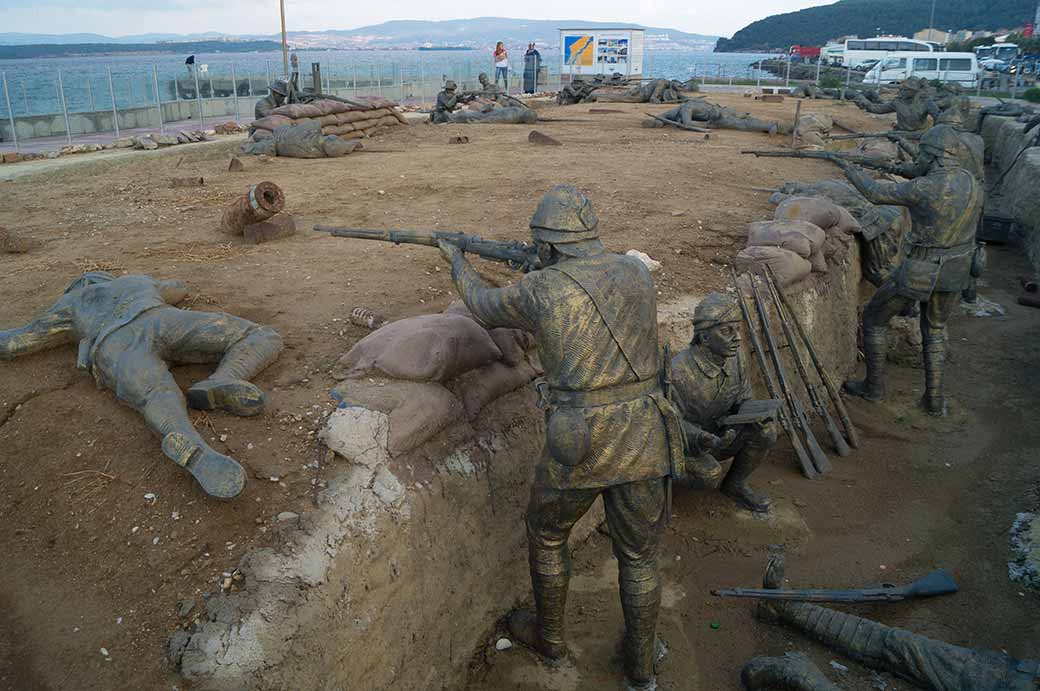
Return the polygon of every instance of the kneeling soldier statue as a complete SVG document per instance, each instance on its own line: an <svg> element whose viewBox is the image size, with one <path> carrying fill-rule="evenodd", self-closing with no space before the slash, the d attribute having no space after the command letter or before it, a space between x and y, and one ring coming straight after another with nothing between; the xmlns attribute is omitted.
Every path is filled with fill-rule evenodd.
<svg viewBox="0 0 1040 691"><path fill-rule="evenodd" d="M534 335L546 375L541 389L547 417L546 444L535 474L526 520L536 613L516 610L508 621L513 637L552 659L565 656L564 619L570 572L568 538L575 524L601 495L619 569L620 594L625 623L624 652L628 688L655 689L656 625L661 592L657 560L658 548L667 518L670 474L683 461L678 417L661 390L655 289L648 270L638 259L605 252L598 235L597 218L589 200L572 186L555 186L540 202L530 224L542 269L528 273L516 284L496 289L483 280L455 245L442 241L441 250L451 263L454 285L473 314L488 327L507 326L526 330Z"/></svg>
<svg viewBox="0 0 1040 691"><path fill-rule="evenodd" d="M672 398L680 412L686 440L687 473L713 486L721 474L719 461L732 457L733 461L721 484L721 491L749 510L765 513L771 504L769 499L752 491L747 484L748 477L764 462L778 435L773 418L777 409L773 401L753 401L750 381L740 354L742 316L735 298L713 292L698 304L694 313L694 335L691 345L672 358L670 375ZM748 408L756 408L758 412L749 412Z"/></svg>
<svg viewBox="0 0 1040 691"><path fill-rule="evenodd" d="M98 384L114 391L119 399L141 413L151 429L162 437L162 452L193 475L207 494L224 500L238 496L245 484L245 471L235 460L210 448L195 429L185 410L185 398L167 367L167 362L186 363L220 362L212 375L188 388L187 405L200 410L219 409L241 417L261 413L265 403L264 392L247 380L270 364L282 350L282 339L276 331L228 314L188 311L173 306L188 294L182 281L162 281L136 274L117 278L105 272L88 272L71 284L61 299L31 323L23 327L0 332L0 360L6 360L78 340L78 368L91 372Z"/></svg>

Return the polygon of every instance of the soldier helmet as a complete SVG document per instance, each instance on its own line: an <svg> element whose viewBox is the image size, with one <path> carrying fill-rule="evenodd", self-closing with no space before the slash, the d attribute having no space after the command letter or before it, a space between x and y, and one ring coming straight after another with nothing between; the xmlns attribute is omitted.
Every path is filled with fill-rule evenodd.
<svg viewBox="0 0 1040 691"><path fill-rule="evenodd" d="M482 83L489 81L489 78L487 74L482 72L478 76L478 81Z"/></svg>
<svg viewBox="0 0 1040 691"><path fill-rule="evenodd" d="M444 84L444 89L450 91L454 91L457 87L456 83L452 80L447 80Z"/></svg>
<svg viewBox="0 0 1040 691"><path fill-rule="evenodd" d="M711 293L698 303L694 311L693 325L696 331L707 329L721 324L742 321L742 315L736 299L721 293Z"/></svg>
<svg viewBox="0 0 1040 691"><path fill-rule="evenodd" d="M63 292L67 293L82 288L97 284L114 280L115 278L111 273L100 271L92 271L85 273L70 284L68 288Z"/></svg>
<svg viewBox="0 0 1040 691"><path fill-rule="evenodd" d="M588 198L571 185L556 185L542 197L529 223L534 239L555 244L566 244L598 239L596 230L598 219Z"/></svg>
<svg viewBox="0 0 1040 691"><path fill-rule="evenodd" d="M936 125L927 131L921 139L920 147L938 159L949 159L958 160L964 146L963 142L955 128L950 125Z"/></svg>
<svg viewBox="0 0 1040 691"><path fill-rule="evenodd" d="M282 79L278 79L271 82L269 89L272 93L276 93L283 96L287 96L289 91L287 81Z"/></svg>

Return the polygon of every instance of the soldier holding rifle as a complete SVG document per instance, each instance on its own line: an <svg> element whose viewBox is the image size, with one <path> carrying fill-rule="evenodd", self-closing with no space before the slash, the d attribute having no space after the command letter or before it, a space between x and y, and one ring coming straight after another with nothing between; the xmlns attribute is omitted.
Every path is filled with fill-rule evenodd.
<svg viewBox="0 0 1040 691"><path fill-rule="evenodd" d="M546 443L537 469L527 512L530 566L536 612L517 610L508 618L512 636L551 659L565 655L564 613L570 575L568 537L574 525L601 494L619 568L620 595L625 618L624 655L628 689L655 689L656 624L661 592L656 555L667 516L670 478L683 461L678 417L661 390L655 290L647 268L636 259L605 252L599 238L596 216L588 199L572 186L560 185L545 194L529 224L542 268L524 275L515 285L493 288L474 269L455 245L443 240L439 248L451 264L455 286L472 313L486 325L521 328L534 334L546 375L540 387L547 418Z"/></svg>

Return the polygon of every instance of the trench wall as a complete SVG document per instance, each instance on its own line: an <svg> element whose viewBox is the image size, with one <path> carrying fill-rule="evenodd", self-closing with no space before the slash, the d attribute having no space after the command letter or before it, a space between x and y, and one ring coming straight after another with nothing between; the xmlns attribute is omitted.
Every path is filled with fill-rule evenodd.
<svg viewBox="0 0 1040 691"><path fill-rule="evenodd" d="M1021 243L1029 258L1035 273L1040 274L1040 147L1028 145L1035 142L1036 130L1031 131L1028 135L1024 133L1025 125L1011 118L987 117L983 124L982 135L985 142L988 168L987 177L991 188L987 203L989 207L1011 216L1019 226L1017 240Z"/></svg>
<svg viewBox="0 0 1040 691"><path fill-rule="evenodd" d="M503 616L529 593L523 514L545 431L533 391L526 386L492 403L475 423L459 422L417 449L395 459L387 452L388 418L380 412L354 407L335 411L324 435L339 466L316 511L279 524L276 546L246 555L240 568L246 579L242 592L214 597L207 605L207 620L192 634L182 652L174 646L181 673L201 689L450 689L463 687L472 654L486 642ZM828 274L816 274L786 291L834 377L839 379L855 368L857 307L860 275L858 250L854 246ZM660 307L661 338L675 349L690 341L692 312L700 296L690 296ZM584 540L603 518L599 502L572 534L572 543Z"/></svg>

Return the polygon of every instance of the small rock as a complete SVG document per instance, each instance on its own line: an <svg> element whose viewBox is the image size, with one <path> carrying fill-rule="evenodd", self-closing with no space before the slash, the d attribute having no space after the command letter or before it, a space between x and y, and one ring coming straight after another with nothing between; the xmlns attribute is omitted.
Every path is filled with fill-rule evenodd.
<svg viewBox="0 0 1040 691"><path fill-rule="evenodd" d="M506 638L501 638L497 640L495 646L496 650L500 651L504 651L512 648L513 646L512 642Z"/></svg>
<svg viewBox="0 0 1040 691"><path fill-rule="evenodd" d="M846 673L850 670L848 667L839 663L835 661L831 660L829 663L832 668L842 673Z"/></svg>
<svg viewBox="0 0 1040 691"><path fill-rule="evenodd" d="M460 144L468 144L469 140L468 136L458 136L450 137L447 143L451 145Z"/></svg>
<svg viewBox="0 0 1040 691"><path fill-rule="evenodd" d="M149 502L154 502L156 499L156 494L151 492L144 494L144 499Z"/></svg>
<svg viewBox="0 0 1040 691"><path fill-rule="evenodd" d="M159 148L159 146L154 140L149 137L134 137L134 148L145 150L154 150Z"/></svg>
<svg viewBox="0 0 1040 691"><path fill-rule="evenodd" d="M112 143L113 148L129 148L134 146L134 139L131 137L123 137L115 139Z"/></svg>
<svg viewBox="0 0 1040 691"><path fill-rule="evenodd" d="M106 647L101 647L100 650L100 654L104 657L108 658L110 654Z"/></svg>
<svg viewBox="0 0 1040 691"><path fill-rule="evenodd" d="M219 436L219 440L222 442L226 442L228 437L228 435L226 434L222 434Z"/></svg>
<svg viewBox="0 0 1040 691"><path fill-rule="evenodd" d="M178 603L178 615L183 618L188 617L195 607L195 600L187 599Z"/></svg>
<svg viewBox="0 0 1040 691"><path fill-rule="evenodd" d="M191 636L189 632L183 629L178 629L169 636L167 644L167 657L170 662L175 668L179 666L183 654L190 640Z"/></svg>
<svg viewBox="0 0 1040 691"><path fill-rule="evenodd" d="M529 142L540 145L553 146L563 146L562 142L540 132L536 130L532 130L529 134Z"/></svg>
<svg viewBox="0 0 1040 691"><path fill-rule="evenodd" d="M232 157L229 163L228 170L230 172L242 172L246 169L243 163L238 157Z"/></svg>
<svg viewBox="0 0 1040 691"><path fill-rule="evenodd" d="M279 513L276 517L276 522L283 522L295 520L299 519L299 514L293 512L286 511Z"/></svg>
<svg viewBox="0 0 1040 691"><path fill-rule="evenodd" d="M653 272L661 268L662 264L658 261L654 260L648 255L640 251L633 249L626 251L626 256L634 257L642 261L651 272Z"/></svg>
<svg viewBox="0 0 1040 691"><path fill-rule="evenodd" d="M152 133L150 137L158 146L170 146L177 145L179 142L176 136L156 133Z"/></svg>
<svg viewBox="0 0 1040 691"><path fill-rule="evenodd" d="M794 499L793 502L796 507L800 508L804 508L808 507L808 503L803 500L799 499Z"/></svg>
<svg viewBox="0 0 1040 691"><path fill-rule="evenodd" d="M158 545L160 541L160 537L157 536L153 538L152 543L154 545Z"/></svg>
<svg viewBox="0 0 1040 691"><path fill-rule="evenodd" d="M61 152L57 151L51 151L46 153L46 157L49 159L55 159L59 157Z"/></svg>

